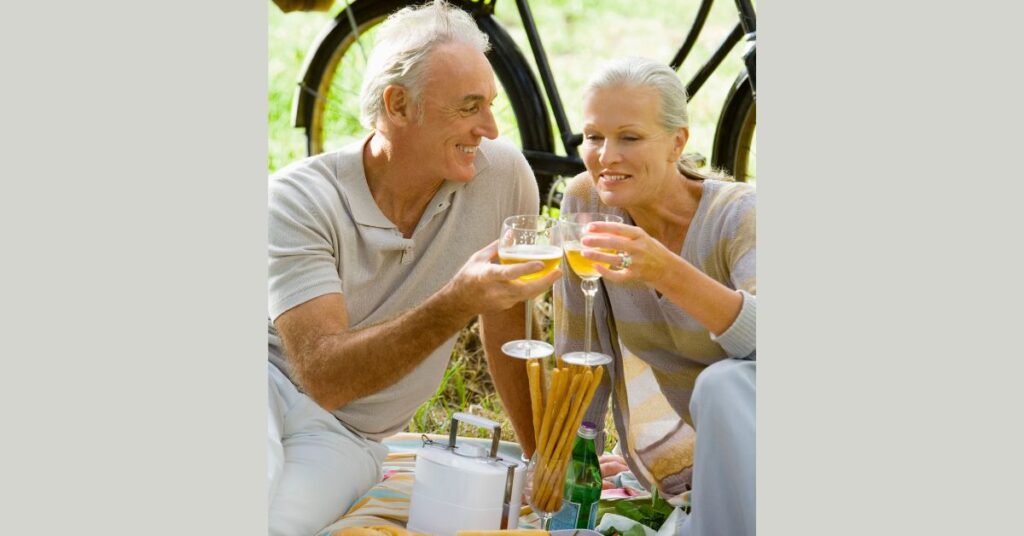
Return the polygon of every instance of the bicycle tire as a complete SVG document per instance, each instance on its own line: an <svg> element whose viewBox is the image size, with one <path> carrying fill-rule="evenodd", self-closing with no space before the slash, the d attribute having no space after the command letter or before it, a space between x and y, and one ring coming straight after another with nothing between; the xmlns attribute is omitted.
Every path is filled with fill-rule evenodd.
<svg viewBox="0 0 1024 536"><path fill-rule="evenodd" d="M328 142L326 132L331 120L332 92L345 87L340 81L346 77L349 87L358 88L362 73L343 72L339 68L347 55L351 54L356 41L347 13L343 10L321 34L303 68L303 77L296 95L293 113L295 126L305 128L308 154L313 155L332 148ZM510 36L489 13L472 13L479 28L488 35L492 47L487 55L510 106L521 149L554 152L555 142L545 103L541 97L541 90L525 58ZM349 6L361 39L388 15L401 8L418 2L407 0L357 0ZM357 113L349 119L352 133L365 131L358 123L358 90L351 95L353 101L342 106L353 106ZM535 173L541 196L547 192L554 180L554 176ZM507 127L501 134L508 138Z"/></svg>
<svg viewBox="0 0 1024 536"><path fill-rule="evenodd" d="M713 166L730 174L739 182L756 182L756 98L747 73L743 72L737 78L727 97L717 124L712 159Z"/></svg>

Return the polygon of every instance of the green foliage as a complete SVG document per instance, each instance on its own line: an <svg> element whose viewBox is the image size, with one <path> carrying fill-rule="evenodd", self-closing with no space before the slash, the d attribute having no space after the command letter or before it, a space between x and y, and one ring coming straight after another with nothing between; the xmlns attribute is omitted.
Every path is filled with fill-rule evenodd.
<svg viewBox="0 0 1024 536"><path fill-rule="evenodd" d="M610 528L606 530L603 534L606 536L614 536L618 534L621 536L645 536L646 533L641 525L635 525L629 529L621 534L614 528Z"/></svg>
<svg viewBox="0 0 1024 536"><path fill-rule="evenodd" d="M639 2L620 0L535 0L530 3L570 123L578 131L581 127L581 88L596 66L604 60L626 55L646 56L668 62L682 42L699 5L700 0L646 0ZM281 13L277 7L268 3L268 170L273 171L305 155L304 132L291 126L291 103L301 71L302 62L317 35L344 6L344 2L337 2L330 13L308 12ZM686 150L710 157L714 130L724 98L741 67L741 61L734 55L722 65L690 103L691 136ZM704 32L681 71L681 77L688 81L736 22L736 8L731 2L716 2L712 7ZM535 63L514 0L497 0L495 17L508 31L536 73ZM503 94L494 106L501 124L511 124L511 110ZM506 130L501 134L516 142L517 133Z"/></svg>
<svg viewBox="0 0 1024 536"><path fill-rule="evenodd" d="M674 508L656 492L649 498L603 500L599 505L597 516L598 522L607 513L614 513L633 520L654 530L660 529ZM635 530L639 530L638 535L642 536L644 533L642 528L636 526L621 535L626 536L632 534ZM614 529L610 529L606 536L615 533Z"/></svg>

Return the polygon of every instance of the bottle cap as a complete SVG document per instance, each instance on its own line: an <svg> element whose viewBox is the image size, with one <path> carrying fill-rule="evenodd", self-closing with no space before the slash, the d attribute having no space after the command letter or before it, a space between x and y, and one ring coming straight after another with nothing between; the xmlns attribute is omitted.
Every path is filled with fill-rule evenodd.
<svg viewBox="0 0 1024 536"><path fill-rule="evenodd" d="M596 436L596 426L593 422L585 421L580 424L581 425L578 430L578 435L586 439L594 439Z"/></svg>

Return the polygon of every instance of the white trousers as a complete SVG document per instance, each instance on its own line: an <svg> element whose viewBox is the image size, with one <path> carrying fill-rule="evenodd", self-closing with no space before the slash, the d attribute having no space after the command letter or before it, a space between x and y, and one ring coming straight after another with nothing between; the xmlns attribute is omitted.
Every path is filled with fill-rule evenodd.
<svg viewBox="0 0 1024 536"><path fill-rule="evenodd" d="M755 492L756 479L755 454L756 441L755 432L756 361L726 359L709 366L698 376L689 407L696 431L693 476L693 489L691 493L691 515L684 520L678 533L682 536L753 536L755 532L756 513Z"/></svg>
<svg viewBox="0 0 1024 536"><path fill-rule="evenodd" d="M268 467L269 489L269 536L311 536L340 517L353 502L380 480L381 466L388 450L380 443L365 439L348 430L333 416L296 388L280 370L268 362Z"/></svg>

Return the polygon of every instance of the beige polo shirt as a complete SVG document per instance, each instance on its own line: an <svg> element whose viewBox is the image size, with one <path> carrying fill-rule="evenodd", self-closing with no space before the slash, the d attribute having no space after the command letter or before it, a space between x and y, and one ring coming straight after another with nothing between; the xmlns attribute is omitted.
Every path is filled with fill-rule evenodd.
<svg viewBox="0 0 1024 536"><path fill-rule="evenodd" d="M451 279L468 257L498 237L503 219L511 215L538 212L539 198L534 176L521 152L504 141L483 140L475 160L477 175L468 183L446 181L435 195L410 238L404 239L397 227L379 210L368 189L362 159L363 140L332 153L307 158L281 169L269 177L269 291L268 302L269 360L295 382L273 321L286 310L322 295L339 292L345 296L350 328L358 329L388 320L423 302ZM350 429L375 441L404 429L418 406L433 394L443 377L455 340L455 334L436 349L409 374L391 386L335 409L332 413Z"/></svg>

